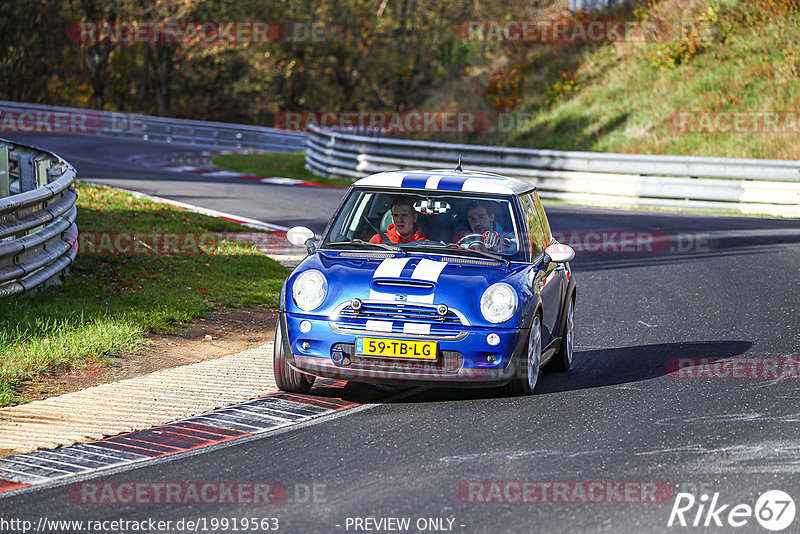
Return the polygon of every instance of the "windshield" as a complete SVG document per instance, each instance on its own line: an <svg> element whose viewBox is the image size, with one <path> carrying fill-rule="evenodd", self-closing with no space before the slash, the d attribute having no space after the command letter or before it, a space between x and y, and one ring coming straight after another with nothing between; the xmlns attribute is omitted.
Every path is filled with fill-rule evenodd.
<svg viewBox="0 0 800 534"><path fill-rule="evenodd" d="M470 195L450 192L423 191L419 193L375 191L357 189L352 191L333 223L321 248L369 247L386 248L407 252L411 251L428 252L438 251L449 254L469 255L487 253L506 260L524 260L512 204L509 198Z"/></svg>

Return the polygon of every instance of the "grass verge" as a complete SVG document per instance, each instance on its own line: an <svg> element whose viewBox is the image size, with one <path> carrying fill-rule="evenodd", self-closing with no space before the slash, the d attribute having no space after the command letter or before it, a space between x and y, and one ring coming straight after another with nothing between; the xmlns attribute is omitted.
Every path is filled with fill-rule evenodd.
<svg viewBox="0 0 800 534"><path fill-rule="evenodd" d="M103 254L80 252L70 274L60 286L46 288L32 295L4 300L0 309L0 406L25 400L16 398L15 388L24 380L82 368L93 361L112 365L114 356L122 351L134 351L145 344L149 333L168 331L173 327L204 315L206 311L222 306L266 305L277 306L280 286L289 271L248 244L227 240L200 240L195 237L210 232L242 232L242 226L231 222L162 205L107 188L78 184L78 224L82 242L103 243L102 236L108 234L109 249L94 247ZM187 235L192 237L191 246L180 247L181 253L109 253L116 234L122 236L123 248L134 231L164 239L168 235L185 244ZM155 243L151 237L143 242Z"/></svg>
<svg viewBox="0 0 800 534"><path fill-rule="evenodd" d="M564 18L564 25L587 19L639 21L658 25L656 39L573 40L565 42L522 42L487 39L479 44L487 49L485 64L472 67L463 78L434 89L422 108L441 109L484 110L493 120L492 128L480 133L443 134L435 140L530 148L630 153L788 159L800 159L800 83L800 3L796 0L649 0L645 2L627 2L604 13L585 13ZM540 13L530 19L548 20L548 16Z"/></svg>
<svg viewBox="0 0 800 534"><path fill-rule="evenodd" d="M246 154L223 154L215 157L212 161L215 165L238 172L267 177L277 177L290 178L329 185L348 187L353 182L347 179L327 178L320 177L312 173L305 168L305 151L296 152L273 152Z"/></svg>

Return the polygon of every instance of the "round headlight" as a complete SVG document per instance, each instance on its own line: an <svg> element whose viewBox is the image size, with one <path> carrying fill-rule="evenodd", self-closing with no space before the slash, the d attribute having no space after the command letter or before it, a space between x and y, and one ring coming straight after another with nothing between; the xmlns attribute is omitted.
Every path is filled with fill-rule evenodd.
<svg viewBox="0 0 800 534"><path fill-rule="evenodd" d="M321 305L325 298L327 291L327 283L325 277L320 271L314 270L308 270L298 276L293 285L292 290L292 294L295 302L299 308L305 311L310 311L315 309Z"/></svg>
<svg viewBox="0 0 800 534"><path fill-rule="evenodd" d="M480 305L481 311L485 319L492 323L498 324L508 321L515 313L517 306L517 297L515 292L511 286L503 283L498 283L489 287L482 295Z"/></svg>

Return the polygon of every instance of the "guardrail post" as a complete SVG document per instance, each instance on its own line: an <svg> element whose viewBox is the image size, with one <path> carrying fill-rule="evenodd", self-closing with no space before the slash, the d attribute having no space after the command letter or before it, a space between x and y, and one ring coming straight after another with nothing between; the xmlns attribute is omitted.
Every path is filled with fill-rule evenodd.
<svg viewBox="0 0 800 534"><path fill-rule="evenodd" d="M34 165L33 164L33 155L29 153L19 154L19 166L20 188L20 193L22 193L36 189Z"/></svg>
<svg viewBox="0 0 800 534"><path fill-rule="evenodd" d="M50 161L46 160L37 160L34 165L35 171L35 178L36 188L41 187L46 185L49 183L48 174L48 170L50 167Z"/></svg>
<svg viewBox="0 0 800 534"><path fill-rule="evenodd" d="M10 177L9 170L8 149L8 145L0 145L0 198L4 198L10 196Z"/></svg>

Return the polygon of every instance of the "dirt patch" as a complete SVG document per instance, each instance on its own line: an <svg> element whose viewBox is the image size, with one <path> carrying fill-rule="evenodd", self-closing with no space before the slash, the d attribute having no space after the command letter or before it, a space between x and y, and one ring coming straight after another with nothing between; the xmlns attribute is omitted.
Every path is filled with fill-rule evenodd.
<svg viewBox="0 0 800 534"><path fill-rule="evenodd" d="M275 308L256 307L252 308L222 309L211 312L204 319L198 319L195 323L176 329L170 334L152 335L148 345L135 354L123 353L115 357L113 366L107 367L94 362L81 370L53 377L42 378L23 384L18 390L20 399L37 400L83 389L93 386L134 377L169 368L185 365L219 357L257 347L273 339L278 314Z"/></svg>

